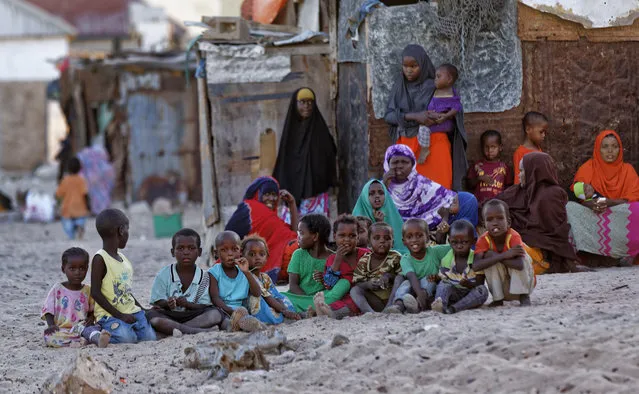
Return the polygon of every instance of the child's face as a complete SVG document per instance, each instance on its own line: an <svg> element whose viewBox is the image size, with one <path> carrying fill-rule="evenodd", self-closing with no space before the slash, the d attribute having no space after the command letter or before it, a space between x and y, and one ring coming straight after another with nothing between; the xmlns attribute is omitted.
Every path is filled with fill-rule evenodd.
<svg viewBox="0 0 639 394"><path fill-rule="evenodd" d="M403 57L403 63L402 65L404 77L410 82L417 80L421 74L421 69L418 63L415 58L409 56Z"/></svg>
<svg viewBox="0 0 639 394"><path fill-rule="evenodd" d="M540 121L527 126L526 131L527 137L533 144L537 146L541 146L545 138L548 131L549 124L544 121Z"/></svg>
<svg viewBox="0 0 639 394"><path fill-rule="evenodd" d="M434 79L435 87L438 89L444 89L452 86L453 85L452 80L453 82L453 79L449 72L444 68L440 68L436 70L435 81Z"/></svg>
<svg viewBox="0 0 639 394"><path fill-rule="evenodd" d="M602 141L600 148L600 152L603 159L606 163L612 163L616 161L620 151L620 147L618 142L616 138L612 135L604 138Z"/></svg>
<svg viewBox="0 0 639 394"><path fill-rule="evenodd" d="M368 229L368 223L367 223L363 221L359 221L358 234L358 241L357 246L359 247L366 248L368 245L369 234Z"/></svg>
<svg viewBox="0 0 639 394"><path fill-rule="evenodd" d="M244 257L248 260L250 270L260 270L266 263L268 256L267 248L262 241L251 241L246 245L244 253Z"/></svg>
<svg viewBox="0 0 639 394"><path fill-rule="evenodd" d="M473 234L470 229L467 231L451 231L449 235L449 242L453 250L455 256L466 257L469 255L471 248L475 243L475 239Z"/></svg>
<svg viewBox="0 0 639 394"><path fill-rule="evenodd" d="M277 208L278 197L279 199L278 193L272 192L268 192L270 193L266 193L262 194L261 201L262 203L272 210L276 208Z"/></svg>
<svg viewBox="0 0 639 394"><path fill-rule="evenodd" d="M499 238L505 236L509 228L509 218L508 214L505 209L502 205L489 205L484 209L483 214L484 224L488 233L494 238Z"/></svg>
<svg viewBox="0 0 639 394"><path fill-rule="evenodd" d="M525 173L523 161L523 157L521 161L520 159L519 168L519 179L521 187L525 187Z"/></svg>
<svg viewBox="0 0 639 394"><path fill-rule="evenodd" d="M369 201L373 209L376 210L380 209L384 205L385 199L385 194L382 185L378 182L373 182L369 188Z"/></svg>
<svg viewBox="0 0 639 394"><path fill-rule="evenodd" d="M127 219L126 223L119 227L118 232L119 237L119 241L118 248L123 250L126 246L128 242L129 236L129 223Z"/></svg>
<svg viewBox="0 0 639 394"><path fill-rule="evenodd" d="M483 148L484 157L489 161L493 161L497 160L500 156L503 148L499 142L499 138L496 136L490 136L484 139Z"/></svg>
<svg viewBox="0 0 639 394"><path fill-rule="evenodd" d="M241 257L241 253L240 246L237 240L231 239L225 239L216 245L216 249L217 255L221 262L224 268L231 268L235 266L235 261Z"/></svg>
<svg viewBox="0 0 639 394"><path fill-rule="evenodd" d="M195 265L197 259L201 254L202 250L197 244L197 240L192 236L180 236L176 238L175 247L171 250L172 254L175 258L178 264L185 265Z"/></svg>
<svg viewBox="0 0 639 394"><path fill-rule="evenodd" d="M69 284L74 285L80 285L85 278L88 271L89 266L89 262L82 256L72 256L67 259L66 264L63 264L62 269L63 272L66 276Z"/></svg>
<svg viewBox="0 0 639 394"><path fill-rule="evenodd" d="M410 174L413 165L412 161L408 157L402 156L395 156L390 159L389 164L390 171L394 171L394 177L397 182L402 182L406 180Z"/></svg>
<svg viewBox="0 0 639 394"><path fill-rule="evenodd" d="M403 233L403 241L404 245L408 248L411 254L416 254L420 253L424 251L426 247L426 242L429 235L427 230L425 231L424 227L415 223L411 223L404 226Z"/></svg>
<svg viewBox="0 0 639 394"><path fill-rule="evenodd" d="M348 254L355 251L357 246L358 236L358 225L354 224L340 223L338 226L335 236L335 241L337 246L345 248Z"/></svg>
<svg viewBox="0 0 639 394"><path fill-rule="evenodd" d="M313 248L318 240L318 234L314 234L310 232L307 225L303 222L299 222L298 225L297 239L299 248L306 250Z"/></svg>
<svg viewBox="0 0 639 394"><path fill-rule="evenodd" d="M384 227L374 227L371 236L371 247L373 252L379 255L387 255L392 247L393 241L393 234L388 228Z"/></svg>

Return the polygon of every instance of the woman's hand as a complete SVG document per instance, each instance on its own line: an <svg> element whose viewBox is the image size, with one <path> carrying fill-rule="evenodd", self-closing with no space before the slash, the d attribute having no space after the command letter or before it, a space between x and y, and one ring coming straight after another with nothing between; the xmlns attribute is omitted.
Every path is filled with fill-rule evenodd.
<svg viewBox="0 0 639 394"><path fill-rule="evenodd" d="M384 222L385 216L383 212L381 211L375 211L374 216L375 221L378 222Z"/></svg>
<svg viewBox="0 0 639 394"><path fill-rule="evenodd" d="M396 172L395 170L391 168L384 174L383 179L382 179L384 184L388 187L390 183L396 176Z"/></svg>
<svg viewBox="0 0 639 394"><path fill-rule="evenodd" d="M295 205L296 204L295 199L292 195L291 193L286 190L280 190L279 194L279 198L284 202L290 207Z"/></svg>

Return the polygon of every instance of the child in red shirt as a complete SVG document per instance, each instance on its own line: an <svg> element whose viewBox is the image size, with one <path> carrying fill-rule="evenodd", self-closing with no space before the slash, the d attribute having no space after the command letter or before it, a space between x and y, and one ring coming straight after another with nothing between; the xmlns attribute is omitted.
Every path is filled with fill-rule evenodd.
<svg viewBox="0 0 639 394"><path fill-rule="evenodd" d="M521 160L527 154L533 152L542 152L541 145L543 142L548 131L549 123L548 119L544 114L537 112L527 112L522 121L523 128L526 138L523 144L518 147L513 156L514 178L514 183L519 185L520 181L519 177Z"/></svg>
<svg viewBox="0 0 639 394"><path fill-rule="evenodd" d="M480 206L485 202L495 197L502 192L508 187L513 184L513 175L511 170L505 162L501 161L501 155L503 148L501 134L495 130L487 130L481 135L480 140L484 159L477 162L474 166L469 169L467 177L468 189L473 190Z"/></svg>
<svg viewBox="0 0 639 394"><path fill-rule="evenodd" d="M475 251L476 259L473 266L474 270L484 272L489 290L494 300L489 306L494 307L503 305L503 301L519 300L522 307L531 305L529 296L533 291L535 283L535 277L531 258L527 253L520 235L510 227L509 209L506 203L500 200L492 199L483 206L483 218L487 230L477 242Z"/></svg>

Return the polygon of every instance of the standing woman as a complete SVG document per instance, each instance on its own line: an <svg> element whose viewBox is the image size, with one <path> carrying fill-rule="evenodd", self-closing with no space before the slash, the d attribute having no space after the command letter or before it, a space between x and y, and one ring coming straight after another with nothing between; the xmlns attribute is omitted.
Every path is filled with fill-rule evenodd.
<svg viewBox="0 0 639 394"><path fill-rule="evenodd" d="M421 148L418 139L419 128L423 125L429 127L437 125L435 120L427 115L429 110L436 110L431 104L436 88L435 84L436 70L423 47L416 45L408 45L402 53L402 72L396 81L392 89L385 116L385 120L390 126L389 131L391 143L407 145L412 150L415 157L420 157ZM435 132L430 135L430 154L424 163L417 163L416 169L419 174L449 189L462 190L462 182L467 169L466 148L466 135L463 122L463 111L458 111L454 121L454 126L452 132Z"/></svg>
<svg viewBox="0 0 639 394"><path fill-rule="evenodd" d="M315 93L310 88L302 88L295 92L291 99L281 139L273 177L277 179L282 189L288 190L299 204L299 212L301 216L312 213L317 213L329 216L329 199L328 192L329 188L336 185L336 159L337 151L335 143L326 123L317 105Z"/></svg>

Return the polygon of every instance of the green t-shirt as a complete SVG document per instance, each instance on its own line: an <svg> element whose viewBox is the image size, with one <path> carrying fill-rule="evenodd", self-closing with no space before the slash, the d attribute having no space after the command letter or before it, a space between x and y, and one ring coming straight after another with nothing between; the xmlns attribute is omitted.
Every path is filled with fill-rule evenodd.
<svg viewBox="0 0 639 394"><path fill-rule="evenodd" d="M313 275L314 271L324 272L326 263L326 259L319 259L313 258L305 249L298 249L293 254L287 270L289 274L299 274L299 287L308 295L313 295L318 292L324 290L324 286L313 279Z"/></svg>
<svg viewBox="0 0 639 394"><path fill-rule="evenodd" d="M415 259L408 253L403 256L400 262L402 269L402 274L405 275L410 272L414 272L419 280L427 276L439 274L440 266L441 261L451 249L450 245L438 245L429 247L428 247L424 258L420 260Z"/></svg>

